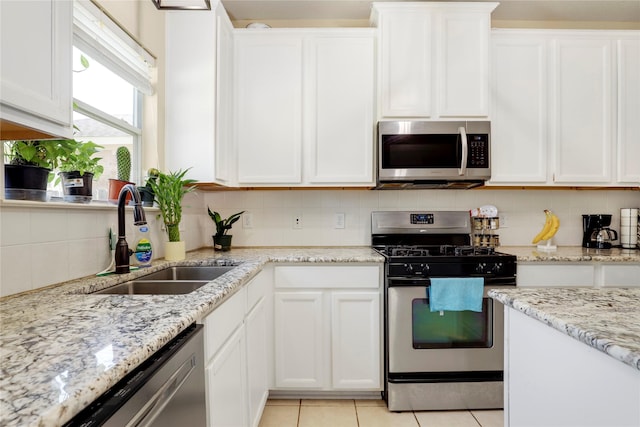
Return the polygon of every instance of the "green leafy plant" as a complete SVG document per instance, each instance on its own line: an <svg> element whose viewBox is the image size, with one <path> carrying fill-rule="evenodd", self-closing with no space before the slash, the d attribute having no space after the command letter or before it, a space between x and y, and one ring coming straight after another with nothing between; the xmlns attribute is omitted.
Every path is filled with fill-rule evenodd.
<svg viewBox="0 0 640 427"><path fill-rule="evenodd" d="M64 172L78 171L82 176L86 173L92 173L97 180L104 171L104 167L99 164L101 157L92 157L104 147L97 144L91 141L84 142L73 140L65 140L68 144L66 153L62 155L60 160L59 171ZM59 180L58 177L56 184Z"/></svg>
<svg viewBox="0 0 640 427"><path fill-rule="evenodd" d="M164 224L165 224L170 242L175 242L180 241L180 237L179 224L181 220L182 212L182 206L181 204L183 196L196 189L190 185L196 182L194 179L186 179L185 176L189 169L166 173L159 172L156 180L149 180L147 184L151 187L155 195L155 200L160 209Z"/></svg>
<svg viewBox="0 0 640 427"><path fill-rule="evenodd" d="M5 141L5 157L10 165L24 165L37 166L52 170L56 168L60 163L60 159L69 149L69 144L64 140L18 140L14 141Z"/></svg>
<svg viewBox="0 0 640 427"><path fill-rule="evenodd" d="M226 234L231 229L233 224L238 221L240 217L245 211L242 211L232 215L226 219L222 219L221 215L217 212L211 211L209 207L207 207L208 213L211 218L214 222L216 227L216 232L215 237L217 238L222 236Z"/></svg>
<svg viewBox="0 0 640 427"><path fill-rule="evenodd" d="M116 151L117 167L117 176L118 180L125 181L130 181L131 167L131 156L130 152L127 147L120 146Z"/></svg>

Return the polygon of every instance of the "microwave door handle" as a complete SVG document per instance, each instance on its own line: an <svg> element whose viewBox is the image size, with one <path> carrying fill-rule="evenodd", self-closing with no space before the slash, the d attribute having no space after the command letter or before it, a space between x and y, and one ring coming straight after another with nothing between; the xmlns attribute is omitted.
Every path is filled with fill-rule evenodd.
<svg viewBox="0 0 640 427"><path fill-rule="evenodd" d="M467 163L468 151L467 137L465 128L461 126L458 129L461 137L462 147L462 156L460 168L458 170L459 176L464 176L466 173L466 167Z"/></svg>

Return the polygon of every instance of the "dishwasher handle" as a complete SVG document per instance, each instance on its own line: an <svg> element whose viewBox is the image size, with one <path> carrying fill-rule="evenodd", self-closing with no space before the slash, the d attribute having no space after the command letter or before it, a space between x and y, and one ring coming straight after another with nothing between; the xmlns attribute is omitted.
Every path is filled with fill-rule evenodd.
<svg viewBox="0 0 640 427"><path fill-rule="evenodd" d="M169 404L171 400L184 384L195 369L197 362L196 355L192 354L190 358L183 363L158 390L152 397L132 418L125 427L149 427L162 412L165 407Z"/></svg>

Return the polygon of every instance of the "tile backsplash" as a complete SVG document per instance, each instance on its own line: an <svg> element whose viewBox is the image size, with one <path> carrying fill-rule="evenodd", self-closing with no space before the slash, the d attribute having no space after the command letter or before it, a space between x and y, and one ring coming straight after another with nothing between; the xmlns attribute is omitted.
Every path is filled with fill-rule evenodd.
<svg viewBox="0 0 640 427"><path fill-rule="evenodd" d="M528 245L544 222L543 209L551 209L560 217L561 225L555 241L560 245L579 246L581 242L581 215L587 213L609 213L613 215L612 227L618 231L620 207L640 207L640 192L624 190L502 190L478 189L469 191L443 190L387 191L347 190L301 190L196 192L185 196L182 228L182 236L189 250L212 245L211 236L216 228L205 211L207 206L225 216L244 210L251 215L251 228L244 227L242 218L232 227L233 246L361 246L370 244L370 215L373 210L467 210L487 204L498 206L502 220L499 232L502 245ZM98 273L109 265L108 232L110 226L117 232L116 207L79 207L60 204L53 206L19 205L6 203L0 205L0 297ZM147 209L147 219L151 227L155 258L164 256L162 243L166 240L157 209ZM132 246L134 229L131 212L126 212L127 240ZM344 214L344 228L335 228L336 214ZM293 229L294 216L301 218L301 228Z"/></svg>

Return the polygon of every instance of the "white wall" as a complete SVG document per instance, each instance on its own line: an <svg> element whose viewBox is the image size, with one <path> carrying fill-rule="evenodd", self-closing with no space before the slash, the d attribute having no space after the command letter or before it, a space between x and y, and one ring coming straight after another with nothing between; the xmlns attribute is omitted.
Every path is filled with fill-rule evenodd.
<svg viewBox="0 0 640 427"><path fill-rule="evenodd" d="M544 209L551 209L560 217L561 224L556 240L557 244L581 246L582 214L593 213L613 213L613 229L619 230L619 208L640 206L640 191L518 190L498 190L478 189L472 190L370 191L364 190L330 191L319 190L301 191L237 191L204 193L204 201L208 206L226 216L245 209L252 214L253 228L244 230L241 219L232 229L234 246L265 246L370 245L370 214L376 210L410 210L421 209L444 210L467 210L487 204L494 204L506 218L506 226L499 230L502 245L529 245L532 239L542 226L545 220ZM335 213L345 213L346 225L344 229L334 229L333 224ZM293 230L292 225L293 215L302 215L303 228ZM213 233L213 224L210 220L206 232Z"/></svg>
<svg viewBox="0 0 640 427"><path fill-rule="evenodd" d="M552 209L561 218L561 227L556 239L559 245L579 246L581 242L581 214L586 213L613 213L613 228L619 230L619 209L623 207L640 207L640 191L514 190L482 190L370 191L366 190L245 191L199 192L188 194L184 199L182 235L188 250L211 246L215 227L205 211L207 206L227 216L244 209L252 214L253 229L243 228L241 219L232 229L234 246L368 246L370 242L370 213L376 210L466 210L486 204L495 204L506 218L507 227L499 231L502 245L527 245L544 223L543 208ZM56 207L41 205L17 206L4 202L0 207L0 297L94 274L107 267L110 261L107 233L110 226L117 227L116 208L92 208L61 204ZM155 257L164 257L163 244L167 236L160 228L159 211L147 209L147 219L151 226ZM334 213L345 213L345 229L333 229ZM126 211L127 241L133 245L132 213ZM301 215L303 228L294 230L292 225L293 215Z"/></svg>

